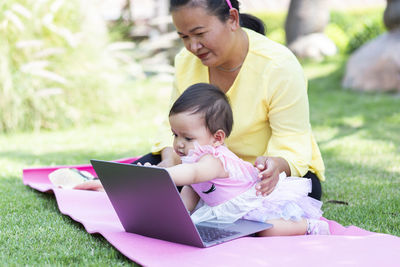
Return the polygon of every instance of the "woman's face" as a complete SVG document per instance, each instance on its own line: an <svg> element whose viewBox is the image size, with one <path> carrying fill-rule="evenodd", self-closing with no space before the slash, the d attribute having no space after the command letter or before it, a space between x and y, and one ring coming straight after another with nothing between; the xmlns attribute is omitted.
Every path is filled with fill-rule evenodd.
<svg viewBox="0 0 400 267"><path fill-rule="evenodd" d="M233 22L231 19L224 23L219 20L216 16L208 14L206 10L202 7L186 7L184 6L172 12L172 16L175 27L187 50L197 56L205 66L214 67L224 64L229 60L231 41L233 32L230 27Z"/></svg>

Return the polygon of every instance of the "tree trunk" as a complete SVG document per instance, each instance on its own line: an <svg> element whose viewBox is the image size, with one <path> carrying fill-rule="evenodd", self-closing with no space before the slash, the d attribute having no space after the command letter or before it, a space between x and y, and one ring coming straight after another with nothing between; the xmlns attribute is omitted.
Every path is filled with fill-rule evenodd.
<svg viewBox="0 0 400 267"><path fill-rule="evenodd" d="M388 30L391 31L400 28L400 0L387 0L387 5L384 14L384 23Z"/></svg>
<svg viewBox="0 0 400 267"><path fill-rule="evenodd" d="M323 33L324 30L329 21L329 11L326 0L292 0L290 3L289 9L285 24L286 38L287 44L291 43L301 36L308 35L314 33Z"/></svg>
<svg viewBox="0 0 400 267"><path fill-rule="evenodd" d="M326 0L292 0L290 3L289 9L285 24L286 42L288 46L296 56L303 58L310 58L318 60L322 59L325 56L336 54L337 50L335 45L328 37L324 35L324 30L329 21L329 9Z"/></svg>

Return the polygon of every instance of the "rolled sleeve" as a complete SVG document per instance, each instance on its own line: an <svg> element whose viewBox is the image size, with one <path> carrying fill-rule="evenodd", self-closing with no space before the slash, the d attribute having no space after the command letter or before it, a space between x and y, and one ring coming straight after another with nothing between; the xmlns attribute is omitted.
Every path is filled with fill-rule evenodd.
<svg viewBox="0 0 400 267"><path fill-rule="evenodd" d="M280 157L285 159L289 165L291 173L291 176L297 176L302 177L307 173L309 169L312 156L310 137L310 133L308 131L307 133L299 134L288 136L281 136L273 135L270 140L267 151L265 152L264 156Z"/></svg>
<svg viewBox="0 0 400 267"><path fill-rule="evenodd" d="M271 136L268 143L265 156L283 157L288 163L291 171L291 175L296 176L304 176L310 168L312 157L312 145L310 136L312 136L311 128L309 120L309 106L307 92L307 83L302 70L300 64L293 64L292 59L289 67L275 69L280 74L275 76L275 82L270 88L267 98L269 110L268 115L271 131Z"/></svg>

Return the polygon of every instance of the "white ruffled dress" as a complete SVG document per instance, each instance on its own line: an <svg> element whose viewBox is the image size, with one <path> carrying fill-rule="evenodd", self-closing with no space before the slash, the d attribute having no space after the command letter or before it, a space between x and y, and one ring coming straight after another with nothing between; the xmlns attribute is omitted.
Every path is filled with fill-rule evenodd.
<svg viewBox="0 0 400 267"><path fill-rule="evenodd" d="M229 174L229 178L219 178L209 181L192 185L192 187L201 198L195 210L191 215L192 220L196 223L207 221L222 223L231 223L241 218L251 220L264 222L269 220L282 218L286 220L290 220L297 221L303 218L312 219L319 219L322 214L321 208L322 202L307 196L311 189L311 180L306 178L294 177L288 177L283 173L280 175L279 180L273 192L265 197L256 195L255 185L258 181L258 170L248 162L242 160L224 146L213 147L208 145L206 146L200 146L196 144L194 149L190 151L188 155L181 158L183 163L192 163L197 162L203 155L210 154L216 158L220 159L225 169Z"/></svg>

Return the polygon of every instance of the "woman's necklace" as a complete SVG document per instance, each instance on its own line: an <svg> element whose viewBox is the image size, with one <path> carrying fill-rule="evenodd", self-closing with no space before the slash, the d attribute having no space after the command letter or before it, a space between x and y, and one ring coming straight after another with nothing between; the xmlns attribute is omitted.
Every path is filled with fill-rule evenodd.
<svg viewBox="0 0 400 267"><path fill-rule="evenodd" d="M243 58L241 63L237 66L233 68L229 69L224 68L220 66L216 66L217 69L226 72L234 72L241 68L245 60L246 56L248 52L248 39L247 34L242 31L243 37L244 35L245 49L246 53Z"/></svg>
<svg viewBox="0 0 400 267"><path fill-rule="evenodd" d="M237 70L242 67L243 63L243 62L241 63L237 66L231 69L227 69L220 66L217 66L216 68L222 71L227 72L233 72Z"/></svg>

